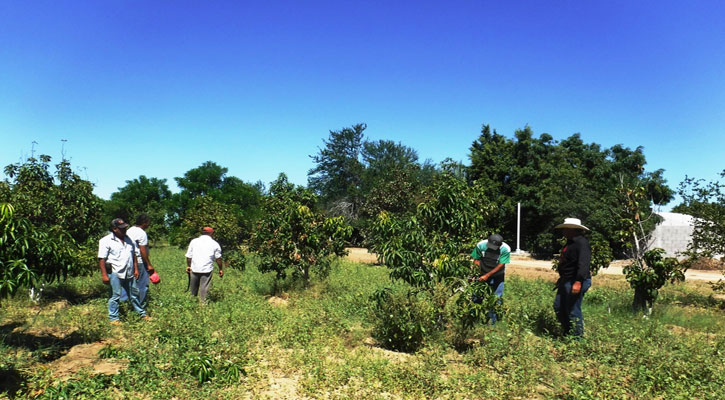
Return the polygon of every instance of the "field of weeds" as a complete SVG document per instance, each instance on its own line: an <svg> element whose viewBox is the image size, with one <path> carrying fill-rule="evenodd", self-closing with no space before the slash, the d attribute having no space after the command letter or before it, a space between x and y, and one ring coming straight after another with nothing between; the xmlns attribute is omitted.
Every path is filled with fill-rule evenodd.
<svg viewBox="0 0 725 400"><path fill-rule="evenodd" d="M109 325L106 312L107 292L99 276L75 278L46 288L42 300L36 304L22 294L0 304L0 398L100 399L105 398L249 399L350 398L378 399L405 398L566 398L725 399L725 309L703 283L664 287L649 319L630 312L632 293L622 278L597 276L583 303L587 334L581 342L555 336L552 282L545 276L509 274L506 282L504 319L494 327L481 325L472 330L466 349L452 348L441 334L428 337L422 349L412 354L383 350L371 337L371 295L382 286L393 286L384 267L347 261L336 262L327 280L313 279L309 288L286 282L282 295L272 298L273 276L260 274L252 262L245 271L227 270L224 279L214 278L210 304L202 306L185 291L187 282L183 252L173 248L154 249L151 259L162 277L161 285L151 286L149 312L154 321L140 321L126 304L120 327Z"/></svg>

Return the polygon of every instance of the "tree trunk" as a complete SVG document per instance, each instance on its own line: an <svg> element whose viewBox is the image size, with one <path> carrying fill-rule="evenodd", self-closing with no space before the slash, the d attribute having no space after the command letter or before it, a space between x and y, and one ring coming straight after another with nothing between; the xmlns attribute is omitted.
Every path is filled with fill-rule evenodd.
<svg viewBox="0 0 725 400"><path fill-rule="evenodd" d="M635 288L635 291L633 303L633 312L637 313L640 312L644 313L646 315L651 315L651 310L652 302L649 298L647 291L644 289Z"/></svg>

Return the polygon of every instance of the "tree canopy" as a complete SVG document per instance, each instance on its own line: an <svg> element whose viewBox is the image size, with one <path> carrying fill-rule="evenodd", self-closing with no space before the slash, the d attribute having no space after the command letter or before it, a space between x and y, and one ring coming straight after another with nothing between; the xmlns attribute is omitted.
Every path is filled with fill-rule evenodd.
<svg viewBox="0 0 725 400"><path fill-rule="evenodd" d="M528 126L515 132L512 140L501 135L484 124L481 134L470 148L468 176L471 183L479 188L497 205L497 221L504 225L503 236L510 238L516 235L516 202L522 202L522 223L521 247L543 255L550 255L556 252L557 247L553 227L567 217L580 217L589 227L609 238L613 250L621 255L622 245L612 239L616 228L612 212L617 209L617 187L622 183L645 182L647 203L665 204L672 199L674 192L667 186L661 170L649 173L644 168L646 162L642 146L633 150L618 144L606 150L596 143L585 144L578 133L558 142L550 135L545 133L536 138L532 129Z"/></svg>

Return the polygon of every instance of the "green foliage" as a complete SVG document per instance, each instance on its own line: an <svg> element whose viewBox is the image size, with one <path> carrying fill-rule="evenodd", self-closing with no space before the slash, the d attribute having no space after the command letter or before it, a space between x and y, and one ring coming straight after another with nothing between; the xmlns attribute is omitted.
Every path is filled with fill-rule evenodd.
<svg viewBox="0 0 725 400"><path fill-rule="evenodd" d="M38 159L30 158L25 162L6 166L5 173L10 179L0 184L0 211L2 215L0 223L0 265L0 298L10 295L22 287L37 287L41 284L64 278L69 274L76 274L91 271L95 265L95 240L103 230L102 213L102 201L92 193L93 184L82 179L72 171L68 160L63 160L55 166L55 174L50 173L51 156L41 155Z"/></svg>
<svg viewBox="0 0 725 400"><path fill-rule="evenodd" d="M628 282L635 291L635 296L633 307L636 311L646 311L647 308L651 308L658 295L659 289L663 287L667 282L674 283L684 281L685 278L684 273L686 268L676 258L670 257L663 257L664 250L658 248L646 251L640 259L635 259L632 264L625 267L623 271Z"/></svg>
<svg viewBox="0 0 725 400"><path fill-rule="evenodd" d="M55 166L55 173L51 175L50 168L51 156L40 155L38 159L30 157L24 163L12 164L5 167L5 173L12 181L6 182L4 190L0 191L0 200L14 205L16 214L29 220L37 228L50 230L57 229L66 232L79 244L95 239L98 234L103 232L108 222L102 220L102 200L92 193L93 185L72 171L69 161L64 159Z"/></svg>
<svg viewBox="0 0 725 400"><path fill-rule="evenodd" d="M264 218L260 219L250 241L250 251L257 253L260 258L259 270L263 272L274 272L277 280L283 279L287 276L288 270L292 270L293 275L302 277L305 282L309 282L311 268L313 268L322 276L326 275L334 258L345 254L345 244L353 229L340 217L327 218L315 211L317 196L309 190L289 184L285 175L281 173L279 178L271 186L270 194L263 201Z"/></svg>
<svg viewBox="0 0 725 400"><path fill-rule="evenodd" d="M233 206L225 204L215 200L209 196L201 196L194 199L181 222L181 227L177 230L174 241L181 247L185 247L191 240L199 235L203 227L209 226L214 229L214 239L219 243L223 250L227 249L231 250L239 247L243 239L243 233L240 218Z"/></svg>
<svg viewBox="0 0 725 400"><path fill-rule="evenodd" d="M470 253L479 239L493 233L497 227L490 224L489 216L493 208L481 192L449 174L442 174L425 193L423 202L419 204L415 215L407 217L397 217L383 211L373 225L370 240L372 244L371 249L378 254L380 261L390 269L392 278L401 280L415 287L430 288L451 278L465 279L469 274L471 266Z"/></svg>
<svg viewBox="0 0 725 400"><path fill-rule="evenodd" d="M440 322L436 326L437 330L444 328L447 304L461 292L456 301L457 306L450 317L464 331L470 328L485 315L484 308L495 303L495 295L481 292L483 286L478 284L468 285L467 279L471 273L472 261L469 254L480 239L494 232L497 227L488 225L492 208L480 191L451 174L443 173L424 193L424 201L419 204L414 215L397 217L387 212L381 212L373 225L369 239L372 243L371 249L377 253L381 263L385 264L390 271L390 278L404 282L416 289L426 291L432 302L432 306ZM384 339L388 341L402 341L406 336L385 326L393 321L377 318L376 328L380 334L388 333L397 335ZM484 304L480 305L470 303L473 294L480 294ZM406 325L416 332L415 325ZM402 303L402 309L412 304ZM414 343L410 347L419 345Z"/></svg>
<svg viewBox="0 0 725 400"><path fill-rule="evenodd" d="M330 140L323 140L325 147L320 149L318 154L311 157L316 166L308 172L308 188L319 195L321 200L325 204L341 201L346 205L343 210L346 216L355 218L361 201L361 192L363 165L359 160L363 137L363 133L367 125L363 123L337 131L330 131Z"/></svg>
<svg viewBox="0 0 725 400"><path fill-rule="evenodd" d="M694 263L700 258L711 259L719 255L725 254L725 182L715 180L707 182L701 179L686 177L679 187L679 193L684 201L672 210L676 212L685 213L694 216L694 230L692 236L692 240L684 254ZM725 285L722 281L713 285L713 289L717 291L724 291ZM720 174L720 178L725 178L725 169Z"/></svg>
<svg viewBox="0 0 725 400"><path fill-rule="evenodd" d="M74 241L70 236L59 230L44 231L37 228L27 219L16 215L12 205L0 202L0 298L8 297L22 287L39 287L41 283L50 282L66 277L72 269Z"/></svg>
<svg viewBox="0 0 725 400"><path fill-rule="evenodd" d="M645 158L642 147L632 150L619 145L606 149L595 143L585 144L578 133L557 143L550 134L541 134L537 139L529 126L514 133L514 138L509 139L484 124L480 137L471 145L471 164L468 170L468 180L476 180L480 188L496 205L494 220L502 222L504 237L512 237L516 232L516 202L521 202L522 247L540 255L551 256L557 248L553 227L566 217L581 217L591 229L602 234L615 254L622 254L621 243L613 238L618 225L611 219L610 210L618 208L617 188L621 179L626 183L641 181L646 191L646 198L652 200L657 204L665 204L673 197L673 191L668 188L660 170L650 173L644 172Z"/></svg>
<svg viewBox="0 0 725 400"><path fill-rule="evenodd" d="M640 185L631 185L621 182L618 188L620 203L615 215L619 223L619 229L615 234L623 243L632 262L622 270L625 277L635 291L632 310L649 312L658 295L658 291L668 281L674 283L684 280L684 273L687 268L687 264L680 264L676 258L663 258L664 250L659 248L649 249L650 238L649 234L653 229L654 224L652 216L647 216L648 204L646 197L646 189Z"/></svg>
<svg viewBox="0 0 725 400"><path fill-rule="evenodd" d="M184 176L175 178L182 191L173 195L170 203L172 211L169 216L170 222L174 228L178 228L184 221L199 216L189 217L187 213L199 214L199 209L198 197L209 198L229 208L224 213L231 213L241 226L240 234L246 239L260 214L261 188L244 182L238 178L226 175L228 169L220 166L212 161L208 161L198 167L187 171ZM183 228L181 235L185 235Z"/></svg>
<svg viewBox="0 0 725 400"><path fill-rule="evenodd" d="M407 285L392 283L383 267L343 261L334 263L327 280L311 282L309 289L290 288L288 306L276 307L266 301L274 277L258 272L255 258L250 258L246 271L228 270L221 286L215 277L212 290L219 300L202 307L181 289L187 285L181 264L183 251L174 247L160 247L154 251L154 265L164 280L151 288L149 309L155 320L148 322L128 320L121 331L108 325L105 309L108 295L97 277L79 276L45 287L49 295L34 307L25 296L17 296L3 303L0 351L0 398L108 398L191 399L263 397L367 399L385 397L406 399L437 398L533 398L552 399L597 398L678 399L725 399L725 321L722 310L711 306L710 292L695 284L665 285L658 298L659 306L648 319L634 317L629 313L631 289L615 276L604 280L588 291L583 304L588 333L582 341L569 341L557 338L558 325L551 306L551 280L523 278L510 271L506 278L505 318L493 327L477 325L466 333L466 347L452 348L447 335L427 334L420 349L412 355L383 351L369 341L374 303L369 297L384 287L392 287L392 295L406 297ZM103 351L109 362L119 361L124 367L117 374L92 376L81 371L63 382L53 374L71 365L34 355L44 353L62 355L72 344L98 342L114 343ZM201 384L190 368L195 357L208 358L216 376ZM422 310L431 309L438 299L421 291L417 296ZM232 362L240 369L241 376L232 372Z"/></svg>
<svg viewBox="0 0 725 400"><path fill-rule="evenodd" d="M407 352L416 352L423 344L425 339L435 328L436 313L430 302L425 299L423 294L409 291L405 293L395 293L388 287L377 292L371 297L372 307L375 323L372 333L373 337L379 341L383 347L393 350Z"/></svg>
<svg viewBox="0 0 725 400"><path fill-rule="evenodd" d="M142 175L135 179L126 181L126 186L117 189L119 190L111 194L111 199L105 204L106 220L110 221L114 218L122 218L130 224L134 224L137 216L141 214L146 214L152 219L147 231L150 238L158 238L168 235L167 216L171 211L171 194L165 179L151 178Z"/></svg>

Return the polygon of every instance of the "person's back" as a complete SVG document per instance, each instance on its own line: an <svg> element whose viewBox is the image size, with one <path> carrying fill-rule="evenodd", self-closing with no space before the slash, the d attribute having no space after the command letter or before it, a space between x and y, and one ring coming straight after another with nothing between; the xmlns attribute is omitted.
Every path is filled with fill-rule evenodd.
<svg viewBox="0 0 725 400"><path fill-rule="evenodd" d="M210 227L204 227L200 236L190 242L186 255L187 266L186 271L189 276L189 289L193 297L199 292L202 303L206 303L206 297L211 285L211 281L214 261L218 264L220 278L223 277L222 261L221 258L222 254L220 245L211 237L215 231Z"/></svg>
<svg viewBox="0 0 725 400"><path fill-rule="evenodd" d="M190 242L186 257L191 258L191 271L197 273L207 273L212 271L214 261L221 256L221 247L213 238L208 235L201 235Z"/></svg>

